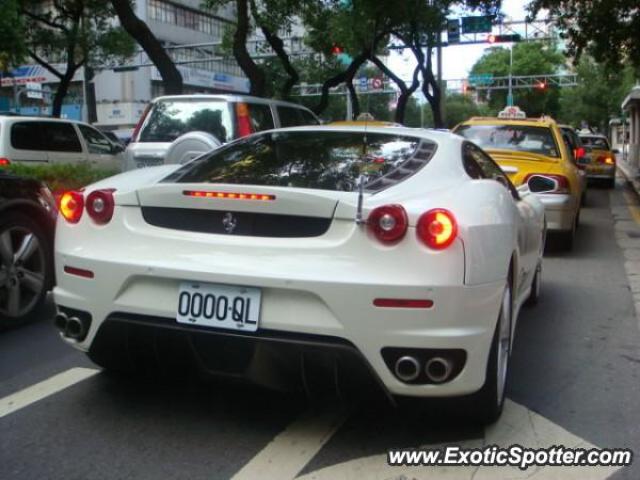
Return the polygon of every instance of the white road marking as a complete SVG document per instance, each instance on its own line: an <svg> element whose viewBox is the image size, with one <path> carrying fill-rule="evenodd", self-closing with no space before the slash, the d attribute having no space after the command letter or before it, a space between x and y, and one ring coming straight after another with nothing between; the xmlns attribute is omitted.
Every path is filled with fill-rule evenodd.
<svg viewBox="0 0 640 480"><path fill-rule="evenodd" d="M532 478L539 480L603 480L621 467L535 467L522 471L514 467L459 467L455 466L443 467L391 467L387 465L387 456L385 452L374 456L360 458L324 468L299 477L298 480L397 480L401 479L422 480L450 480L464 478L476 480L491 480L498 479L521 480ZM594 448L595 446L523 406L511 401L507 401L501 419L493 426L487 429L483 439L475 439L443 444L419 446L423 448L440 448L454 443L464 448L480 448L487 445L497 445L504 447L516 444L533 448L560 445L576 448ZM417 447L408 444L406 448ZM612 444L606 447L617 447Z"/></svg>
<svg viewBox="0 0 640 480"><path fill-rule="evenodd" d="M82 381L100 372L99 369L79 368L72 368L38 383L5 397L0 400L0 418L10 414Z"/></svg>
<svg viewBox="0 0 640 480"><path fill-rule="evenodd" d="M233 476L231 480L287 480L294 479L305 466L340 427L347 418L347 411L343 408L330 405L319 411L308 411L290 425L277 436L237 473Z"/></svg>

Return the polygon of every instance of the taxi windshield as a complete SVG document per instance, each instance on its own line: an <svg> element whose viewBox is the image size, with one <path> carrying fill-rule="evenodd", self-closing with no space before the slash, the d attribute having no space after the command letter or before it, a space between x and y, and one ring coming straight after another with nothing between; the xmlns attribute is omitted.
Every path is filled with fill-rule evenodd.
<svg viewBox="0 0 640 480"><path fill-rule="evenodd" d="M455 132L481 147L488 150L499 149L519 151L533 153L550 157L558 158L560 154L552 133L551 129L544 127L517 125L464 125L459 127Z"/></svg>

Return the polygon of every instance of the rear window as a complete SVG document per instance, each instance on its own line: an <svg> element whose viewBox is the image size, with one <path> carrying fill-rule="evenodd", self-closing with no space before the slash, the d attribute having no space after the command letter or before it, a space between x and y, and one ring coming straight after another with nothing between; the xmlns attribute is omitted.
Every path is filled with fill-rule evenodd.
<svg viewBox="0 0 640 480"><path fill-rule="evenodd" d="M458 128L455 133L460 135L486 150L499 149L520 151L538 154L556 158L560 156L558 147L553 136L552 130L546 127L525 126L517 125L464 125Z"/></svg>
<svg viewBox="0 0 640 480"><path fill-rule="evenodd" d="M224 101L182 100L166 100L155 103L144 125L139 137L139 142L172 142L181 135L193 131L203 131L211 134L222 143L232 140L234 131L230 104Z"/></svg>
<svg viewBox="0 0 640 480"><path fill-rule="evenodd" d="M434 143L414 137L372 133L367 134L367 149L363 145L363 134L359 132L323 132L318 130L309 132L268 132L252 136L219 149L184 166L164 180L168 182L189 183L219 183L293 187L340 191L353 191L357 189L357 181L361 174L365 175L365 189L371 192L380 191L402 181L416 172L429 162L436 148Z"/></svg>
<svg viewBox="0 0 640 480"><path fill-rule="evenodd" d="M598 149L610 150L609 144L606 138L599 137L595 137L581 136L582 141L583 145L593 148Z"/></svg>

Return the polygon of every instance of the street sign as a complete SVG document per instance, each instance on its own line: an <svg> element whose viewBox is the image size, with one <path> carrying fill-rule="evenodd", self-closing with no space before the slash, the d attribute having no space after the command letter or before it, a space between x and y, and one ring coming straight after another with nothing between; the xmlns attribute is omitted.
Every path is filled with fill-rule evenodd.
<svg viewBox="0 0 640 480"><path fill-rule="evenodd" d="M470 74L468 80L469 85L476 86L483 86L490 85L493 81L493 74L489 73L484 74Z"/></svg>
<svg viewBox="0 0 640 480"><path fill-rule="evenodd" d="M372 81L372 88L378 90L383 89L383 79L380 77L374 77Z"/></svg>
<svg viewBox="0 0 640 480"><path fill-rule="evenodd" d="M470 17L462 17L462 34L486 33L490 33L492 30L492 26L493 16L474 16Z"/></svg>
<svg viewBox="0 0 640 480"><path fill-rule="evenodd" d="M28 82L27 84L26 82L26 90L27 96L28 98L37 99L43 99L42 87L41 83L32 82Z"/></svg>
<svg viewBox="0 0 640 480"><path fill-rule="evenodd" d="M447 21L447 26L448 42L449 44L460 43L460 23L459 19L451 19Z"/></svg>
<svg viewBox="0 0 640 480"><path fill-rule="evenodd" d="M368 88L368 77L366 76L363 76L359 77L359 89L362 91L366 91Z"/></svg>

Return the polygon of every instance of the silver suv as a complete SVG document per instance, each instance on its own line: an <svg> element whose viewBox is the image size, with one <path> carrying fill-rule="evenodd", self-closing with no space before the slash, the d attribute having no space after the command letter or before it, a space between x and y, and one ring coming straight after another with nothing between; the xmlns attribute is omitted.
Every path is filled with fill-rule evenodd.
<svg viewBox="0 0 640 480"><path fill-rule="evenodd" d="M229 141L261 131L275 128L305 125L316 125L320 123L317 117L307 108L293 103L241 95L201 95L160 96L152 101L143 114L126 149L127 170L165 164L184 163Z"/></svg>

